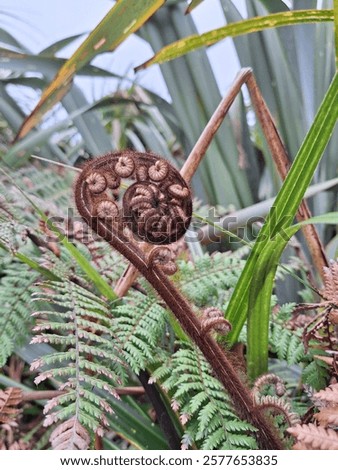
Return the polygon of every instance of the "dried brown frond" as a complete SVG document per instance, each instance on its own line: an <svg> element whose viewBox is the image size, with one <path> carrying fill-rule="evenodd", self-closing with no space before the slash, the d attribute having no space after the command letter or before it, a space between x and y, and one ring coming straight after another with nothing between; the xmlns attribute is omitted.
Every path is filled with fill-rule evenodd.
<svg viewBox="0 0 338 470"><path fill-rule="evenodd" d="M8 450L29 450L29 444L27 443L21 439L20 440L13 442L8 448Z"/></svg>
<svg viewBox="0 0 338 470"><path fill-rule="evenodd" d="M314 417L318 422L321 426L338 426L338 406L336 407L332 407L324 408L314 415Z"/></svg>
<svg viewBox="0 0 338 470"><path fill-rule="evenodd" d="M12 387L7 389L0 392L0 423L8 423L14 420L20 411L17 407L20 403L22 399L22 393L21 389Z"/></svg>
<svg viewBox="0 0 338 470"><path fill-rule="evenodd" d="M329 322L334 325L338 325L338 309L334 309L330 310L328 317L329 318Z"/></svg>
<svg viewBox="0 0 338 470"><path fill-rule="evenodd" d="M306 445L308 449L315 450L338 450L338 433L331 429L326 429L323 427L310 423L310 424L297 425L286 430L294 437L298 440L298 443Z"/></svg>
<svg viewBox="0 0 338 470"><path fill-rule="evenodd" d="M79 422L76 418L77 417L73 417L68 420L60 424L56 428L52 433L50 437L50 441L53 449L58 450L87 450L90 442L90 437L87 431Z"/></svg>
<svg viewBox="0 0 338 470"><path fill-rule="evenodd" d="M313 395L313 401L315 405L320 407L327 406L333 404L338 404L338 384L333 384L323 390L321 390Z"/></svg>
<svg viewBox="0 0 338 470"><path fill-rule="evenodd" d="M304 328L308 325L309 321L309 315L307 314L297 314L297 312L295 308L295 311L296 315L291 319L287 322L288 328L292 330L296 330L300 328Z"/></svg>
<svg viewBox="0 0 338 470"><path fill-rule="evenodd" d="M323 296L325 300L333 303L338 304L338 261L331 261L329 267L324 267L323 269L324 273L323 278L324 276L324 285Z"/></svg>
<svg viewBox="0 0 338 470"><path fill-rule="evenodd" d="M294 450L310 450L312 449L307 446L307 445L303 443L298 442L291 448Z"/></svg>
<svg viewBox="0 0 338 470"><path fill-rule="evenodd" d="M282 398L274 396L269 395L260 397L258 404L258 407L262 409L267 409L271 413L277 415L283 415L287 424L291 427L297 425L300 421L299 416L295 413L291 411L291 407L289 403L288 403Z"/></svg>
<svg viewBox="0 0 338 470"><path fill-rule="evenodd" d="M14 422L9 423L0 425L0 450L28 450L29 446L29 443L24 441L18 436L19 430L19 426Z"/></svg>

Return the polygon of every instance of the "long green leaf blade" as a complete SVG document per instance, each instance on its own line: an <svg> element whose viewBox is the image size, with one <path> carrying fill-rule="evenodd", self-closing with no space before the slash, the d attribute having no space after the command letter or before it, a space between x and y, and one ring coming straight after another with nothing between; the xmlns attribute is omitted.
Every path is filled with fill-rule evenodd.
<svg viewBox="0 0 338 470"><path fill-rule="evenodd" d="M284 233L280 233L273 239L268 241L261 253L256 263L249 294L248 330L247 345L247 371L249 378L253 380L267 371L268 365L268 350L269 322L271 303L271 298L277 266L280 258L290 238L306 224L322 223L327 224L338 224L338 212L334 212L314 217L302 222L287 228Z"/></svg>
<svg viewBox="0 0 338 470"><path fill-rule="evenodd" d="M56 104L68 91L75 74L98 54L105 52L112 51L126 39L131 34L140 28L144 23L164 2L164 0L144 0L141 2L137 0L119 0L82 44L67 61L61 68L55 78L44 92L36 107L24 122L17 136L17 139L24 136L40 121L42 116Z"/></svg>
<svg viewBox="0 0 338 470"><path fill-rule="evenodd" d="M160 428L149 420L147 420L128 405L121 400L112 400L113 402L114 415L108 416L109 423L112 429L116 431L121 436L137 448L143 450L159 450L168 449L168 445L164 437Z"/></svg>
<svg viewBox="0 0 338 470"><path fill-rule="evenodd" d="M314 121L298 153L286 179L276 199L274 207L270 212L266 222L261 231L231 298L227 311L226 316L233 326L228 338L231 345L236 341L247 317L249 306L249 292L258 259L266 244L283 229L290 225L300 203L310 182L335 126L338 115L338 74L336 74L322 103ZM265 279L261 279L262 287Z"/></svg>
<svg viewBox="0 0 338 470"><path fill-rule="evenodd" d="M299 10L297 11L290 11L259 17L252 18L225 26L205 33L200 35L193 35L173 43L163 48L150 59L136 68L136 70L145 68L155 63L163 63L181 56L204 46L209 46L228 37L234 37L259 31L266 29L305 23L310 23L328 21L333 21L334 17L332 10Z"/></svg>
<svg viewBox="0 0 338 470"><path fill-rule="evenodd" d="M248 377L252 380L267 371L268 365L268 350L269 322L271 303L271 298L277 266L280 258L287 242L283 237L279 237L268 242L259 257L255 266L255 270L250 288L249 295L248 327L247 344L247 371Z"/></svg>
<svg viewBox="0 0 338 470"><path fill-rule="evenodd" d="M336 55L335 53L336 61L336 70L338 70L338 1L336 0L334 0L334 15L335 33L335 47Z"/></svg>
<svg viewBox="0 0 338 470"><path fill-rule="evenodd" d="M190 13L200 4L205 0L191 0L191 1L188 6L185 12L185 14L189 14Z"/></svg>

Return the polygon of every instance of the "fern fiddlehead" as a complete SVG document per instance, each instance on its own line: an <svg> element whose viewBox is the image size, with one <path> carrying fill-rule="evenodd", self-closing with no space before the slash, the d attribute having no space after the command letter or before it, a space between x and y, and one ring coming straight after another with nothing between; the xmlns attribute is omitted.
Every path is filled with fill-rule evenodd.
<svg viewBox="0 0 338 470"><path fill-rule="evenodd" d="M213 368L214 372L228 392L240 417L249 421L258 429L258 440L262 449L281 449L281 444L270 424L253 403L250 390L245 387L224 351L203 327L200 321L194 314L189 304L166 276L174 271L175 267L168 246L161 252L157 246L152 254L145 253L141 248L140 241L158 245L167 245L176 241L183 236L189 226L192 213L191 191L185 181L176 169L166 161L150 153L126 152L110 153L89 162L83 169L76 183L75 192L76 205L81 215L90 227L122 254L137 268L155 289L175 315L187 333L197 345ZM136 180L126 191L120 201L121 177Z"/></svg>
<svg viewBox="0 0 338 470"><path fill-rule="evenodd" d="M190 224L192 213L192 204L190 190L179 172L165 161L151 154L146 154L127 152L122 152L101 157L96 159L84 168L76 188L76 201L81 215L87 220L89 215L96 223L99 232L103 225L111 231L116 233L121 240L129 243L131 231L139 240L158 245L166 245L174 242L183 236ZM136 180L124 193L122 204L118 203L119 195L118 189L121 185L121 178L132 178Z"/></svg>

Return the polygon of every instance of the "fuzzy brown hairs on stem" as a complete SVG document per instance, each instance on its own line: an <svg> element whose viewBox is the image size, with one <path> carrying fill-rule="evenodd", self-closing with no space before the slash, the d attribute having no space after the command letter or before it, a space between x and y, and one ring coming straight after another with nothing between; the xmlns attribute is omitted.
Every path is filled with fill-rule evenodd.
<svg viewBox="0 0 338 470"><path fill-rule="evenodd" d="M173 260L169 253L170 249L168 245L180 239L189 227L192 214L192 202L190 188L176 169L165 160L151 153L142 153L130 151L124 151L116 153L111 153L88 162L77 180L75 190L75 199L78 210L90 227L130 261L155 289L176 317L185 331L199 348L211 366L215 375L223 385L232 399L239 417L248 421L258 429L257 440L261 449L281 449L282 445L272 425L254 403L250 390L243 384L226 353L204 328L189 304L165 274L174 272ZM128 178L135 182L128 187L120 201L116 183L122 178ZM142 251L140 241L151 243L167 249L161 252L156 248L155 252L148 254ZM169 269L164 267L169 263ZM102 189L99 193L98 187Z"/></svg>

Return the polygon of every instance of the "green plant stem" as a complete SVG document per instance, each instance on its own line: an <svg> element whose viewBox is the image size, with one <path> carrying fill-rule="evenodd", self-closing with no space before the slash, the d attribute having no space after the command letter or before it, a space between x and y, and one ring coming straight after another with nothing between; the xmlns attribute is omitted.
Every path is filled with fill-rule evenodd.
<svg viewBox="0 0 338 470"><path fill-rule="evenodd" d="M10 253L20 261L25 264L27 265L44 276L45 278L54 281L62 280L60 278L46 268L43 267L38 263L34 260L23 253L22 253L18 251L11 252L4 244L0 243L0 248Z"/></svg>
<svg viewBox="0 0 338 470"><path fill-rule="evenodd" d="M334 0L334 16L335 34L335 54L336 70L338 73L338 0Z"/></svg>
<svg viewBox="0 0 338 470"><path fill-rule="evenodd" d="M333 80L313 123L301 147L286 179L275 201L274 210L270 212L251 252L241 276L230 300L226 315L233 327L228 339L230 344L235 343L247 317L249 304L248 296L257 260L267 241L272 239L277 233L288 225L295 215L298 206L313 176L314 172L336 124L338 109L338 74ZM262 286L265 279L261 279ZM255 334L260 335L259 330Z"/></svg>
<svg viewBox="0 0 338 470"><path fill-rule="evenodd" d="M232 330L229 335L229 341L232 345L237 339L246 318L250 315L251 320L248 325L248 334L250 345L247 357L248 365L248 375L253 378L265 372L266 366L268 329L260 330L259 324L267 325L270 313L270 305L265 296L272 294L272 277L276 271L278 259L289 238L294 232L292 228L287 231L296 213L298 207L311 180L336 123L338 115L338 74L333 80L310 129L301 147L286 179L276 199L274 208L270 212L253 248L230 301L226 316L233 326ZM254 321L259 315L261 319L260 322ZM261 367L256 366L257 361ZM256 272L259 265L260 271ZM255 302L258 297L259 303ZM260 349L263 344L264 350Z"/></svg>

